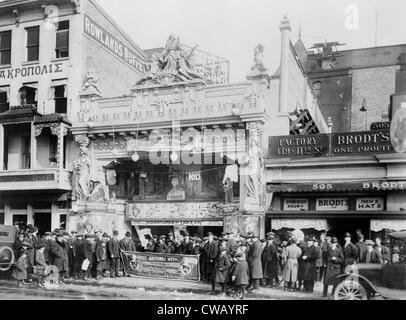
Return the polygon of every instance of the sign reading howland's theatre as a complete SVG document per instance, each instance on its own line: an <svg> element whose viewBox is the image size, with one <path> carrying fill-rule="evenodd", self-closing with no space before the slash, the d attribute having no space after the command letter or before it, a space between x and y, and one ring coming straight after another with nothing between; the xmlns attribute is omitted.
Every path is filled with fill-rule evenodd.
<svg viewBox="0 0 406 320"><path fill-rule="evenodd" d="M372 155L382 153L393 153L394 150L390 140L390 133L388 129L360 132L340 133L328 134L321 134L297 136L279 136L270 138L269 146L270 158L302 158L336 156Z"/></svg>

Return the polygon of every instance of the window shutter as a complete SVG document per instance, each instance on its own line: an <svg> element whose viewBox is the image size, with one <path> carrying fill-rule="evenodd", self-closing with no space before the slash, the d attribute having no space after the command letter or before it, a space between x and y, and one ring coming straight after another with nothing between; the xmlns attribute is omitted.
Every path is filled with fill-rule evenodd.
<svg viewBox="0 0 406 320"><path fill-rule="evenodd" d="M67 48L69 47L69 31L67 30L65 31L58 31L56 41L56 49Z"/></svg>
<svg viewBox="0 0 406 320"><path fill-rule="evenodd" d="M27 29L27 46L34 46L39 45L39 27L37 27L33 28Z"/></svg>

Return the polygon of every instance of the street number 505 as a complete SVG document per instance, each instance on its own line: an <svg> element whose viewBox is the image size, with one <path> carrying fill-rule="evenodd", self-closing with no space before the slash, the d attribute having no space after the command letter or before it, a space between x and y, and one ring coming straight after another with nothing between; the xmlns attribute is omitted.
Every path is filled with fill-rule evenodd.
<svg viewBox="0 0 406 320"><path fill-rule="evenodd" d="M332 184L313 184L313 190L330 190L334 187L333 186Z"/></svg>

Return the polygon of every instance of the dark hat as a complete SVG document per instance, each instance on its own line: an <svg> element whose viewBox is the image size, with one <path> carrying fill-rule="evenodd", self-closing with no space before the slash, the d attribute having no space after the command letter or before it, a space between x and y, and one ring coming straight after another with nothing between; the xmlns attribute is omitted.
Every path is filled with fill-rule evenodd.
<svg viewBox="0 0 406 320"><path fill-rule="evenodd" d="M270 234L268 234L266 239L269 240L273 240L274 238L274 236Z"/></svg>
<svg viewBox="0 0 406 320"><path fill-rule="evenodd" d="M118 234L119 236L119 232L116 230L114 230L113 233L113 235L117 236Z"/></svg>
<svg viewBox="0 0 406 320"><path fill-rule="evenodd" d="M346 232L344 236L344 239L346 237L350 237L351 238L352 237L350 233L348 232Z"/></svg>
<svg viewBox="0 0 406 320"><path fill-rule="evenodd" d="M86 234L85 237L87 239L93 238L96 236L92 234Z"/></svg>
<svg viewBox="0 0 406 320"><path fill-rule="evenodd" d="M216 242L219 238L217 236L213 236L213 238Z"/></svg>
<svg viewBox="0 0 406 320"><path fill-rule="evenodd" d="M204 237L203 240L203 241L207 241L208 239L208 237Z"/></svg>
<svg viewBox="0 0 406 320"><path fill-rule="evenodd" d="M127 237L131 237L132 235L132 233L128 231L125 233L126 238Z"/></svg>
<svg viewBox="0 0 406 320"><path fill-rule="evenodd" d="M244 256L245 255L241 252L238 252L235 256L235 258L240 258Z"/></svg>
<svg viewBox="0 0 406 320"><path fill-rule="evenodd" d="M173 232L169 232L168 235L168 236L171 235L173 236L175 234Z"/></svg>
<svg viewBox="0 0 406 320"><path fill-rule="evenodd" d="M360 241L360 239L364 239L364 235L360 233L358 235L357 233L357 237Z"/></svg>
<svg viewBox="0 0 406 320"><path fill-rule="evenodd" d="M44 242L38 242L35 244L35 248L38 250L42 248L46 248L44 247L46 246Z"/></svg>
<svg viewBox="0 0 406 320"><path fill-rule="evenodd" d="M52 232L58 233L58 231L59 233L61 229L57 228Z"/></svg>
<svg viewBox="0 0 406 320"><path fill-rule="evenodd" d="M45 236L52 236L52 233L50 232L45 232Z"/></svg>
<svg viewBox="0 0 406 320"><path fill-rule="evenodd" d="M259 241L263 243L267 241L267 239L262 239Z"/></svg>
<svg viewBox="0 0 406 320"><path fill-rule="evenodd" d="M96 233L103 233L103 230L99 229L94 232Z"/></svg>
<svg viewBox="0 0 406 320"><path fill-rule="evenodd" d="M200 244L201 242L202 244L202 239L198 238L195 238L195 242Z"/></svg>
<svg viewBox="0 0 406 320"><path fill-rule="evenodd" d="M24 235L24 230L19 230L18 232L19 236L20 234Z"/></svg>
<svg viewBox="0 0 406 320"><path fill-rule="evenodd" d="M165 240L166 238L166 236L162 235L158 238L161 239Z"/></svg>
<svg viewBox="0 0 406 320"><path fill-rule="evenodd" d="M38 228L34 226L30 226L29 228L28 226L28 231L29 233L33 233L39 230L38 229Z"/></svg>
<svg viewBox="0 0 406 320"><path fill-rule="evenodd" d="M252 233L251 238L258 238L260 237L256 234Z"/></svg>
<svg viewBox="0 0 406 320"><path fill-rule="evenodd" d="M365 243L367 246L374 246L375 243L371 240L366 240Z"/></svg>
<svg viewBox="0 0 406 320"><path fill-rule="evenodd" d="M108 237L108 235L105 231L102 236L104 237Z"/></svg>
<svg viewBox="0 0 406 320"><path fill-rule="evenodd" d="M65 235L69 236L69 232L65 231L62 232L62 233L65 237Z"/></svg>
<svg viewBox="0 0 406 320"><path fill-rule="evenodd" d="M73 231L69 232L73 235L73 234L77 234L79 232L75 231Z"/></svg>
<svg viewBox="0 0 406 320"><path fill-rule="evenodd" d="M154 239L159 237L157 235L153 235L152 238L154 238Z"/></svg>
<svg viewBox="0 0 406 320"><path fill-rule="evenodd" d="M222 252L226 251L227 253L228 249L227 247L220 247L219 251L220 249L220 252Z"/></svg>
<svg viewBox="0 0 406 320"><path fill-rule="evenodd" d="M271 236L275 236L275 233L273 232L269 232L265 234L268 236L270 235Z"/></svg>
<svg viewBox="0 0 406 320"><path fill-rule="evenodd" d="M337 244L338 242L338 241L337 237L332 237L331 243Z"/></svg>
<svg viewBox="0 0 406 320"><path fill-rule="evenodd" d="M207 237L212 236L213 236L213 233L211 232L207 232Z"/></svg>
<svg viewBox="0 0 406 320"><path fill-rule="evenodd" d="M221 235L223 237L229 234L225 232L222 232Z"/></svg>
<svg viewBox="0 0 406 320"><path fill-rule="evenodd" d="M23 249L19 249L21 250L19 252L20 256L27 253L27 250Z"/></svg>
<svg viewBox="0 0 406 320"><path fill-rule="evenodd" d="M77 239L79 237L84 237L84 235L80 233L76 234Z"/></svg>
<svg viewBox="0 0 406 320"><path fill-rule="evenodd" d="M29 243L28 243L25 241L23 241L21 245L21 246L25 246L29 247L30 246Z"/></svg>

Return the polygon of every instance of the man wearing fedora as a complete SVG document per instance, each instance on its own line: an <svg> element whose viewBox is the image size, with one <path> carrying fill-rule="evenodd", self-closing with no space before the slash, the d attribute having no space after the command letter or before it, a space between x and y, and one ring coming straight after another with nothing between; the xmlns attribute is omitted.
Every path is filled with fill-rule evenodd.
<svg viewBox="0 0 406 320"><path fill-rule="evenodd" d="M27 250L27 259L28 263L27 274L28 281L33 281L32 277L34 264L35 260L35 253L34 246L38 241L38 228L32 225L29 225L27 229L27 234L23 240L29 244L29 246Z"/></svg>
<svg viewBox="0 0 406 320"><path fill-rule="evenodd" d="M261 258L263 271L263 276L265 280L266 278L266 283L268 287L273 287L273 281L275 282L275 286L279 286L278 269L278 252L277 248L274 243L274 239L273 235L267 235L266 245L263 249Z"/></svg>
<svg viewBox="0 0 406 320"><path fill-rule="evenodd" d="M326 268L324 282L323 297L327 297L329 285L333 285L333 293L335 287L338 283L336 276L341 274L341 266L344 260L343 252L338 246L338 241L336 237L332 237L331 246L325 257L326 261Z"/></svg>
<svg viewBox="0 0 406 320"><path fill-rule="evenodd" d="M262 245L257 234L253 234L251 237L252 239L252 243L248 250L247 256L247 260L249 268L251 283L250 288L249 286L248 291L253 292L257 291L259 288L260 281L263 277L262 263L261 261Z"/></svg>
<svg viewBox="0 0 406 320"><path fill-rule="evenodd" d="M343 251L344 259L343 270L341 271L344 271L346 267L353 264L357 262L358 256L358 249L351 241L351 234L347 231L344 236L345 243L344 246Z"/></svg>
<svg viewBox="0 0 406 320"><path fill-rule="evenodd" d="M218 242L214 240L214 236L212 232L208 232L207 235L207 242L204 247L204 263L205 279L209 282L211 282L215 280L215 268L216 262L218 255L218 248L219 250Z"/></svg>
<svg viewBox="0 0 406 320"><path fill-rule="evenodd" d="M314 245L315 237L307 237L306 240L307 246L303 252L302 256L303 264L303 272L304 292L313 293L314 287L314 283L317 279L316 261L319 257L318 252Z"/></svg>
<svg viewBox="0 0 406 320"><path fill-rule="evenodd" d="M111 278L120 277L119 270L119 261L120 259L119 242L118 238L119 232L116 230L113 231L113 236L110 240L107 245L108 249L108 253L110 261L110 274Z"/></svg>

